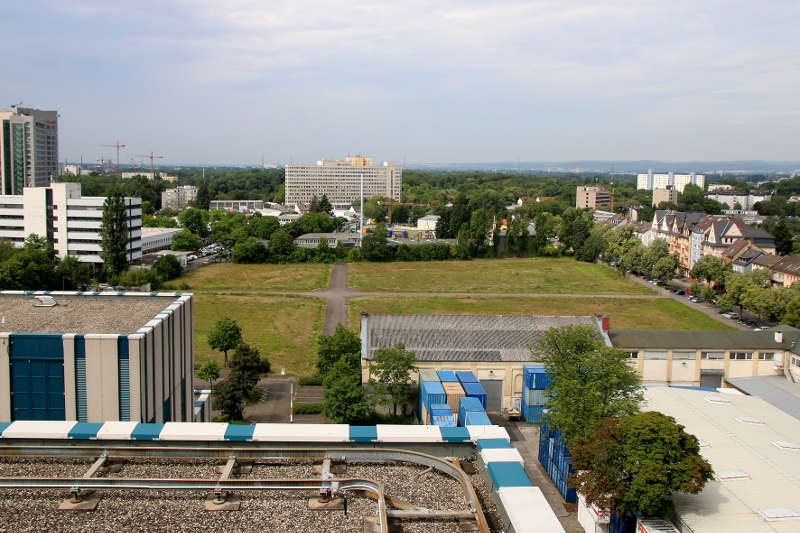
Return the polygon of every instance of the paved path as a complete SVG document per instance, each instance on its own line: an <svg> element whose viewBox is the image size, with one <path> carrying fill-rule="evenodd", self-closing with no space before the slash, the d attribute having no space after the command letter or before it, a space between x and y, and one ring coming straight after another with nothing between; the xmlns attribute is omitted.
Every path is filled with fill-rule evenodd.
<svg viewBox="0 0 800 533"><path fill-rule="evenodd" d="M271 376L260 378L257 386L261 391L261 398L256 402L247 405L243 412L244 419L249 423L272 422L289 422L290 393L292 384L296 385L296 377Z"/></svg>

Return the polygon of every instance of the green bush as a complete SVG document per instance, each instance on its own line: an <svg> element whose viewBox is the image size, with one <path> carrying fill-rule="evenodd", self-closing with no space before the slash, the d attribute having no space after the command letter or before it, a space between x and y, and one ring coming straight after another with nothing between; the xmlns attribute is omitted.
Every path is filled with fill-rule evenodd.
<svg viewBox="0 0 800 533"><path fill-rule="evenodd" d="M314 374L316 375L299 378L298 383L299 386L322 386L322 376L318 374Z"/></svg>
<svg viewBox="0 0 800 533"><path fill-rule="evenodd" d="M322 410L322 402L318 403L298 404L294 404L294 414L321 414Z"/></svg>

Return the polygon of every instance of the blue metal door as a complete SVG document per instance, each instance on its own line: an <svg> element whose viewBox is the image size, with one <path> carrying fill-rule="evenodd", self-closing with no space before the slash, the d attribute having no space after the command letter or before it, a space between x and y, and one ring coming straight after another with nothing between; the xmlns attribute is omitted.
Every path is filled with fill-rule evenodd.
<svg viewBox="0 0 800 533"><path fill-rule="evenodd" d="M60 345L60 336L48 335L38 335L12 334L10 347L12 420L65 420L64 370L63 365L63 350Z"/></svg>

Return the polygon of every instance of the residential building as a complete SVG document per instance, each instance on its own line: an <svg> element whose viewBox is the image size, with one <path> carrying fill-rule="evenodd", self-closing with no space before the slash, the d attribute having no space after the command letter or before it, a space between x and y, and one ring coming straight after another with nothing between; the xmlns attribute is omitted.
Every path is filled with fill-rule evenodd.
<svg viewBox="0 0 800 533"><path fill-rule="evenodd" d="M733 190L734 186L728 184L714 183L713 183L708 185L708 192L722 191Z"/></svg>
<svg viewBox="0 0 800 533"><path fill-rule="evenodd" d="M134 172L121 172L121 179L130 179L137 176L140 176L152 181L157 176L164 181L175 182L178 180L178 176L173 176L158 172L132 171Z"/></svg>
<svg viewBox="0 0 800 533"><path fill-rule="evenodd" d="M794 255L782 256L769 267L772 274L772 278L773 284L785 287L790 287L800 279L800 254L792 254Z"/></svg>
<svg viewBox="0 0 800 533"><path fill-rule="evenodd" d="M0 420L74 420L82 422L124 421L157 423L193 420L193 300L191 294L159 293L122 293L38 292L33 295L23 291L0 291L0 306L3 310L3 330L0 334Z"/></svg>
<svg viewBox="0 0 800 533"><path fill-rule="evenodd" d="M47 187L58 175L59 170L58 157L58 111L47 111L16 106L0 110L0 194L9 195L21 195L24 187Z"/></svg>
<svg viewBox="0 0 800 533"><path fill-rule="evenodd" d="M16 247L22 247L26 238L32 233L46 238L54 248L60 258L72 256L85 263L101 264L101 238L100 233L105 197L82 197L80 183L57 182L47 187L25 187L21 194L0 196L0 215L2 222L0 237L10 240ZM133 261L142 257L141 242L141 198L125 197L124 202L127 213L128 233L128 261Z"/></svg>
<svg viewBox="0 0 800 533"><path fill-rule="evenodd" d="M753 261L766 253L761 248L749 241L740 239L735 242L723 252L723 258L732 264L732 271L738 273L743 273L751 271Z"/></svg>
<svg viewBox="0 0 800 533"><path fill-rule="evenodd" d="M359 200L363 175L363 185L364 197L380 196L400 201L402 189L402 168L391 162L384 162L382 166L373 166L371 158L359 156L353 157L348 156L345 161L333 160L323 160L313 164L287 164L285 171L285 196L287 204L310 204L314 196L321 198L324 194L334 207L348 206Z"/></svg>
<svg viewBox="0 0 800 533"><path fill-rule="evenodd" d="M664 189L671 185L677 192L683 193L684 189L687 184L693 184L703 188L705 187L705 175L693 173L687 174L676 174L672 172L666 173L654 173L651 168L647 173L637 175L637 189L653 190L658 189Z"/></svg>
<svg viewBox="0 0 800 533"><path fill-rule="evenodd" d="M173 188L164 190L162 193L162 208L168 208L179 211L185 208L188 204L196 199L198 190L196 186L188 185L184 185Z"/></svg>
<svg viewBox="0 0 800 533"><path fill-rule="evenodd" d="M678 190L671 186L667 186L666 188L662 188L654 189L653 192L652 206L656 207L663 203L673 204L677 206L678 200Z"/></svg>
<svg viewBox="0 0 800 533"><path fill-rule="evenodd" d="M549 328L570 325L586 325L597 329L611 346L602 328L602 321L595 316L509 316L449 315L383 315L362 313L361 322L362 354L362 381L367 382L370 376L370 368L375 351L381 347L404 343L406 348L416 353L415 368L422 370L468 370L474 373L487 393L487 411L498 411L513 404L513 399L522 395L523 364L535 362L539 356L533 353L542 334Z"/></svg>
<svg viewBox="0 0 800 533"><path fill-rule="evenodd" d="M726 204L731 210L735 209L746 210L753 210L756 203L771 200L772 195L768 193L761 193L743 192L732 190L716 191L706 194L707 198Z"/></svg>
<svg viewBox="0 0 800 533"><path fill-rule="evenodd" d="M183 228L142 227L141 232L141 250L142 254L148 254L156 251L170 249L174 235L181 231Z"/></svg>
<svg viewBox="0 0 800 533"><path fill-rule="evenodd" d="M217 210L223 210L229 212L238 212L255 211L264 209L264 204L263 200L211 200L209 208L210 211Z"/></svg>
<svg viewBox="0 0 800 533"><path fill-rule="evenodd" d="M324 237L329 247L334 248L339 246L348 247L355 247L360 241L358 233L342 232L332 232L330 233L309 233L301 235L293 240L294 245L299 248L316 248Z"/></svg>
<svg viewBox="0 0 800 533"><path fill-rule="evenodd" d="M612 199L612 193L605 190L601 187L591 186L576 186L576 208L594 208L610 206Z"/></svg>

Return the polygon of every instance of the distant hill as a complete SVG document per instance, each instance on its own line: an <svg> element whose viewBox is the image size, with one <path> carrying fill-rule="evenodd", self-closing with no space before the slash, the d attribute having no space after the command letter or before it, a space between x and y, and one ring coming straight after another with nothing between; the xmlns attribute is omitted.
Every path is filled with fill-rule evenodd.
<svg viewBox="0 0 800 533"><path fill-rule="evenodd" d="M422 169L502 171L516 170L527 171L580 172L608 172L631 173L647 172L650 168L657 172L693 172L712 173L717 171L732 172L738 171L750 173L779 173L790 172L800 169L800 161L767 161L755 160L733 161L700 161L672 162L652 160L624 161L601 161L585 160L581 161L504 162L456 163L439 162L424 164L409 164L408 168Z"/></svg>

